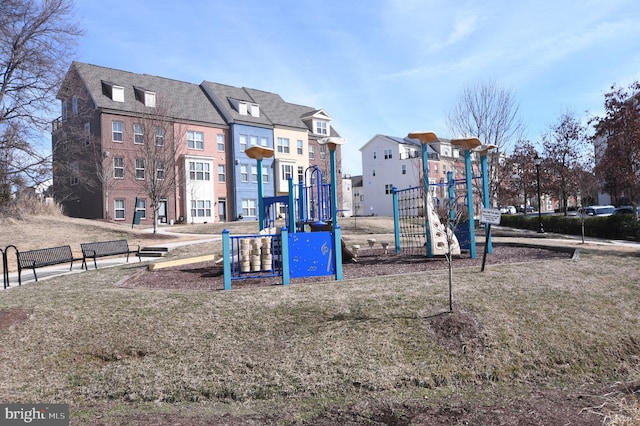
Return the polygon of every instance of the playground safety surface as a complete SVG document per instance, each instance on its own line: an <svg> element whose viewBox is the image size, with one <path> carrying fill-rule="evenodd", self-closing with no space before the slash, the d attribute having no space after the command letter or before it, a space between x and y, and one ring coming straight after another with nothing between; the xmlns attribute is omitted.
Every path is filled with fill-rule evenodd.
<svg viewBox="0 0 640 426"><path fill-rule="evenodd" d="M134 275L120 285L126 287L135 287L165 289L220 290L224 289L222 264L216 264L212 261L161 269L151 272L146 270ZM397 254L390 251L386 255L382 249L361 249L356 263L343 263L343 279L352 279L390 275L397 275L435 270L447 269L447 262L444 257L427 258L424 254ZM486 257L486 267L497 264L540 261L554 259L570 259L573 252L548 248L502 245L494 245L492 253ZM276 277L254 278L233 281L232 288L237 289L281 285L281 278ZM481 267L483 255L482 246L478 246L479 250L475 259L471 259L468 252L453 258L454 268ZM291 285L334 280L334 275L323 277L298 278L291 280Z"/></svg>

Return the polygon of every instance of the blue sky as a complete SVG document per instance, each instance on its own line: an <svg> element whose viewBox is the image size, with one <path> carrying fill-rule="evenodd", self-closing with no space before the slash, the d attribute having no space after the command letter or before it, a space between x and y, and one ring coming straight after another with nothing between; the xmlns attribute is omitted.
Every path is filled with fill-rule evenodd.
<svg viewBox="0 0 640 426"><path fill-rule="evenodd" d="M86 34L80 40L77 61L140 73L145 73L199 84L204 80L279 93L286 101L325 109L333 118L333 125L347 141L343 153L343 172L354 175L361 174L360 148L377 133L404 137L411 131L431 130L443 137L458 137L447 133L446 118L465 85L491 80L515 94L529 139L535 143L563 111L573 111L582 118L602 113L604 94L613 83L624 86L640 77L640 4L635 0L495 0L442 1L438 0L373 0L353 2L342 0L206 0L200 1L114 0L104 3L91 0L76 0L77 17Z"/></svg>

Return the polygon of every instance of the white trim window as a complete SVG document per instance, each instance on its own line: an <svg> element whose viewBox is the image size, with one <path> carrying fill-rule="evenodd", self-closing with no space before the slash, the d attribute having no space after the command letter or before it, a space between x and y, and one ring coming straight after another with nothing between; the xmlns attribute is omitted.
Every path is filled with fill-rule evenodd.
<svg viewBox="0 0 640 426"><path fill-rule="evenodd" d="M225 138L223 134L217 134L217 150L220 152L224 152L225 150Z"/></svg>
<svg viewBox="0 0 640 426"><path fill-rule="evenodd" d="M125 218L125 200L123 199L118 199L114 200L114 216L115 220L124 220Z"/></svg>
<svg viewBox="0 0 640 426"><path fill-rule="evenodd" d="M156 160L156 176L157 180L164 180L166 177L165 162L162 160Z"/></svg>
<svg viewBox="0 0 640 426"><path fill-rule="evenodd" d="M80 176L79 169L79 162L75 161L70 164L71 168L70 173L70 186L74 186L79 184L79 174Z"/></svg>
<svg viewBox="0 0 640 426"><path fill-rule="evenodd" d="M241 164L240 166L240 170L241 182L248 182L248 169L246 164Z"/></svg>
<svg viewBox="0 0 640 426"><path fill-rule="evenodd" d="M210 164L206 162L189 161L189 176L190 180L205 181L210 181Z"/></svg>
<svg viewBox="0 0 640 426"><path fill-rule="evenodd" d="M240 134L239 137L239 142L240 152L245 152L245 151L247 147L248 139L247 135Z"/></svg>
<svg viewBox="0 0 640 426"><path fill-rule="evenodd" d="M164 146L165 130L165 129L161 127L157 127L156 129L155 127L155 145L158 146Z"/></svg>
<svg viewBox="0 0 640 426"><path fill-rule="evenodd" d="M261 137L260 139L260 143L262 147L268 147L269 145L269 139L266 137Z"/></svg>
<svg viewBox="0 0 640 426"><path fill-rule="evenodd" d="M290 177L292 180L293 176L293 171L294 173L293 165L289 164L282 164L281 168L281 172L282 180L287 181Z"/></svg>
<svg viewBox="0 0 640 426"><path fill-rule="evenodd" d="M257 183L258 181L258 173L257 166L253 166L252 164L251 169L251 176L252 182Z"/></svg>
<svg viewBox="0 0 640 426"><path fill-rule="evenodd" d="M226 182L226 171L225 166L226 165L220 164L218 166L218 182Z"/></svg>
<svg viewBox="0 0 640 426"><path fill-rule="evenodd" d="M297 140L297 153L298 155L302 155L304 154L303 147L303 140Z"/></svg>
<svg viewBox="0 0 640 426"><path fill-rule="evenodd" d="M143 125L137 123L133 125L134 140L134 144L144 144L144 129Z"/></svg>
<svg viewBox="0 0 640 426"><path fill-rule="evenodd" d="M202 150L204 149L204 133L197 131L187 131L187 145L189 149L193 149Z"/></svg>
<svg viewBox="0 0 640 426"><path fill-rule="evenodd" d="M256 204L256 200L254 199L243 199L242 202L242 214L244 218L251 217L255 217L257 213Z"/></svg>
<svg viewBox="0 0 640 426"><path fill-rule="evenodd" d="M135 178L139 180L144 180L145 178L145 160L143 159L135 159Z"/></svg>
<svg viewBox="0 0 640 426"><path fill-rule="evenodd" d="M88 122L84 124L84 130L85 142L85 146L89 146L91 143L91 127L89 122Z"/></svg>
<svg viewBox="0 0 640 426"><path fill-rule="evenodd" d="M137 204L135 210L140 213L139 216L140 219L146 219L146 200L144 199L137 199Z"/></svg>
<svg viewBox="0 0 640 426"><path fill-rule="evenodd" d="M191 217L211 217L211 200L191 200Z"/></svg>
<svg viewBox="0 0 640 426"><path fill-rule="evenodd" d="M269 173L269 169L266 165L262 167L263 183L268 183L270 182Z"/></svg>
<svg viewBox="0 0 640 426"><path fill-rule="evenodd" d="M316 122L316 134L325 135L329 134L328 133L327 126L327 122L318 120Z"/></svg>
<svg viewBox="0 0 640 426"><path fill-rule="evenodd" d="M310 144L308 148L309 154L309 158L310 160L314 160L315 158L315 146Z"/></svg>
<svg viewBox="0 0 640 426"><path fill-rule="evenodd" d="M280 153L287 153L287 155L290 151L290 142L288 138L279 138L281 137L277 138L277 152Z"/></svg>
<svg viewBox="0 0 640 426"><path fill-rule="evenodd" d="M123 123L120 121L112 121L112 141L117 142L123 142Z"/></svg>
<svg viewBox="0 0 640 426"><path fill-rule="evenodd" d="M114 157L113 161L114 171L114 178L117 179L123 179L124 177L125 166L124 163L124 158L122 157Z"/></svg>

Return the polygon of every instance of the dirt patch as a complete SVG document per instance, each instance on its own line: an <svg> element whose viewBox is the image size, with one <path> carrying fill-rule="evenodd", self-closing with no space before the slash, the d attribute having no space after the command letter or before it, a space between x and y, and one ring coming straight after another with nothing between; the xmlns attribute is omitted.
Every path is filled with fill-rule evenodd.
<svg viewBox="0 0 640 426"><path fill-rule="evenodd" d="M7 329L14 325L22 322L28 319L30 313L22 309L14 308L7 308L5 309L0 309L0 330Z"/></svg>

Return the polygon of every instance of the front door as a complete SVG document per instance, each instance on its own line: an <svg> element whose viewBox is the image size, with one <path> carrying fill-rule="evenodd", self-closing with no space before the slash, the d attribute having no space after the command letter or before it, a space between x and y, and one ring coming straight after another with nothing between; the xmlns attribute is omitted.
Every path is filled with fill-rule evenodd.
<svg viewBox="0 0 640 426"><path fill-rule="evenodd" d="M221 197L218 201L218 211L219 221L223 222L226 221L226 199Z"/></svg>
<svg viewBox="0 0 640 426"><path fill-rule="evenodd" d="M158 220L162 223L167 223L167 200L163 200L159 202L158 216Z"/></svg>

